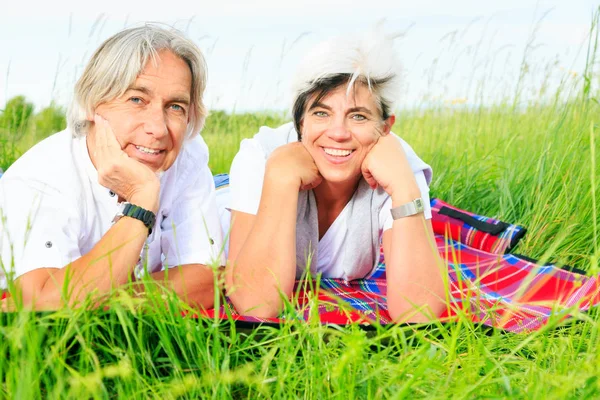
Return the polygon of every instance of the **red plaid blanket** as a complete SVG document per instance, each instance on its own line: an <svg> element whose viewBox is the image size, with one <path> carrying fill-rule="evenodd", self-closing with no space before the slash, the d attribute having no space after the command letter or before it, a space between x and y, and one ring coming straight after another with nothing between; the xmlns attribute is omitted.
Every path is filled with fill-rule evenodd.
<svg viewBox="0 0 600 400"><path fill-rule="evenodd" d="M586 277L583 272L572 269L568 271L551 264L539 265L535 261L522 256L507 254L525 234L525 228L460 210L437 199L432 199L432 222L439 251L448 268L450 291L449 295L450 303L442 318L449 322L459 314L467 315L472 321L514 332L523 332L534 330L544 325L552 314L567 317L573 309L586 310L600 301L600 284L597 277ZM284 318L295 318L306 321L316 317L321 323L348 324L353 322L388 324L390 320L385 299L387 290L383 255L376 269L365 279L349 282L337 279L321 279L317 281L297 281L294 299L295 312L286 312ZM281 322L283 318L263 319L238 315L230 303L226 302L219 310L219 318L233 318L238 321L257 322ZM201 313L201 317L215 318L215 309Z"/></svg>
<svg viewBox="0 0 600 400"><path fill-rule="evenodd" d="M514 247L526 231L523 227L460 210L437 199L432 199L432 221L437 245L443 260L447 263L450 289L448 309L441 318L449 322L459 314L466 315L474 322L514 332L525 332L537 329L544 325L552 314L567 318L574 309L584 311L600 302L600 283L597 276L589 277L582 271L560 268L552 264L541 265L526 257L507 253ZM383 325L391 322L386 303L387 286L385 276L385 263L382 255L379 264L367 279L349 282L337 279L321 279L317 281L297 281L291 311L281 318L263 319L238 315L228 300L218 309L218 318L256 323L267 322L278 323L289 317L306 321L317 319L322 323L339 324L360 323L365 324L378 323ZM199 313L200 318L215 318L215 309Z"/></svg>

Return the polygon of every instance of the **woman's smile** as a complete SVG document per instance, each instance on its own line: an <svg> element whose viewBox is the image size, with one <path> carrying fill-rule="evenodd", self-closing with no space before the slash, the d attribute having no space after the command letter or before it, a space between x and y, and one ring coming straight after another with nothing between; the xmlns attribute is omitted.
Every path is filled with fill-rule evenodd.
<svg viewBox="0 0 600 400"><path fill-rule="evenodd" d="M328 147L321 147L324 157L327 161L333 164L342 164L347 162L352 159L354 154L355 154L355 150L351 149L344 149Z"/></svg>

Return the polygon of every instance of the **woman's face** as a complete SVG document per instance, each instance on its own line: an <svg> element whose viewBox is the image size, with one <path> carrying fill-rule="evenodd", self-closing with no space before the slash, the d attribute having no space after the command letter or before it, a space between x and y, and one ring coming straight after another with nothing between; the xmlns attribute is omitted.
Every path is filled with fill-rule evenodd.
<svg viewBox="0 0 600 400"><path fill-rule="evenodd" d="M316 102L316 94L307 102L308 106L302 122L302 143L313 158L318 169L325 180L332 183L357 182L361 175L361 168L363 161L368 153L382 135L388 134L391 128L390 120L382 121L380 112L377 106L375 98L365 85L357 83L347 96L345 84L335 89Z"/></svg>

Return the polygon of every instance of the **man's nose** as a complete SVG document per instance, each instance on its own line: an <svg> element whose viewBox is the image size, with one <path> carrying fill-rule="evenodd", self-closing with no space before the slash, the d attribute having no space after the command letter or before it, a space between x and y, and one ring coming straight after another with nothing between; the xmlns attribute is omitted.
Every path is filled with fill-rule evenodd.
<svg viewBox="0 0 600 400"><path fill-rule="evenodd" d="M152 105L147 108L145 117L144 126L145 130L147 134L151 134L158 138L162 137L168 134L167 120L165 111L162 106L156 105Z"/></svg>

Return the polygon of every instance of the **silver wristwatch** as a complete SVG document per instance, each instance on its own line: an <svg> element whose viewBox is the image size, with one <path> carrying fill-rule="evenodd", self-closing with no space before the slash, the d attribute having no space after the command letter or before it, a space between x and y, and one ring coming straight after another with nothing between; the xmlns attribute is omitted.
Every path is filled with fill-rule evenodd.
<svg viewBox="0 0 600 400"><path fill-rule="evenodd" d="M418 198L410 202L391 209L391 215L394 220L424 212L424 206L422 198Z"/></svg>

